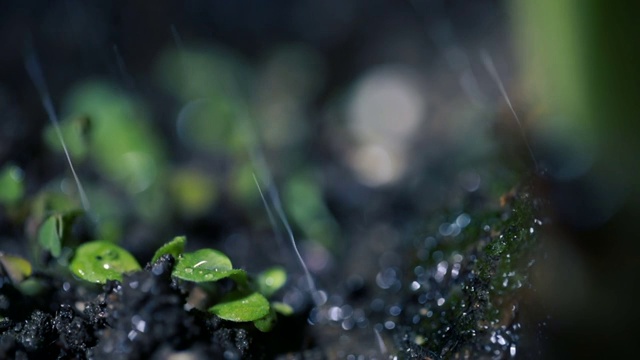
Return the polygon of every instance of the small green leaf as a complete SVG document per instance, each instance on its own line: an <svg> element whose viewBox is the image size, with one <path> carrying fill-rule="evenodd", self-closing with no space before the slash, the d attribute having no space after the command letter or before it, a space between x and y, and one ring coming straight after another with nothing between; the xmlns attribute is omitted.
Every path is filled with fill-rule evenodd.
<svg viewBox="0 0 640 360"><path fill-rule="evenodd" d="M126 250L112 243L105 241L93 241L81 245L77 249L74 257L70 264L70 268L73 273L79 277L85 280L96 283L104 283L108 280L122 280L122 273L139 270L140 266L134 257Z"/></svg>
<svg viewBox="0 0 640 360"><path fill-rule="evenodd" d="M51 253L53 257L58 258L61 254L61 249L64 244L71 239L71 230L74 223L85 212L76 209L63 212L56 213L48 217L39 228L37 237L40 245Z"/></svg>
<svg viewBox="0 0 640 360"><path fill-rule="evenodd" d="M216 281L223 278L230 277L239 284L245 284L247 280L245 270L233 269L230 259L224 253L211 249L202 249L191 253L185 253L180 256L174 269L172 275L178 278L189 281L198 282L203 282Z"/></svg>
<svg viewBox="0 0 640 360"><path fill-rule="evenodd" d="M285 270L281 267L277 266L268 269L260 273L257 278L257 283L259 291L266 297L269 298L286 283L287 277Z"/></svg>
<svg viewBox="0 0 640 360"><path fill-rule="evenodd" d="M177 259L179 255L183 253L186 243L186 236L178 236L174 238L174 239L160 247L155 253L151 261L152 264L156 262L162 255L166 254L170 254Z"/></svg>
<svg viewBox="0 0 640 360"><path fill-rule="evenodd" d="M41 226L38 233L38 241L41 246L52 254L55 258L60 257L63 231L63 223L61 214L55 214L47 218Z"/></svg>
<svg viewBox="0 0 640 360"><path fill-rule="evenodd" d="M18 167L13 165L10 165L3 168L0 172L0 203L14 203L22 198L24 193L23 174L22 170Z"/></svg>
<svg viewBox="0 0 640 360"><path fill-rule="evenodd" d="M254 322L254 326L258 329L263 332L267 332L272 330L272 329L275 325L277 320L277 316L274 310L270 309L269 313L264 317L256 320Z"/></svg>
<svg viewBox="0 0 640 360"><path fill-rule="evenodd" d="M23 258L18 256L12 255L7 254L0 252L0 264L2 272L8 276L14 284L20 283L26 278L30 276L32 272L32 267L30 262Z"/></svg>
<svg viewBox="0 0 640 360"><path fill-rule="evenodd" d="M270 310L269 303L266 298L257 292L250 293L238 292L237 291L228 294L217 304L208 310L223 319L238 322L245 322L258 320L268 315Z"/></svg>
<svg viewBox="0 0 640 360"><path fill-rule="evenodd" d="M288 316L292 315L294 311L292 307L289 305L285 303L281 302L272 302L271 305L274 310L279 313L283 315Z"/></svg>

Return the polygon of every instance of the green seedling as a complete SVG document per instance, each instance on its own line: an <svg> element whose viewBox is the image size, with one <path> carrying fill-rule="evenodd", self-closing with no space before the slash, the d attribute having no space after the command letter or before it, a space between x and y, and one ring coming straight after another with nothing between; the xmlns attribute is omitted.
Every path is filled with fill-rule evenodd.
<svg viewBox="0 0 640 360"><path fill-rule="evenodd" d="M151 185L153 179L162 173L154 164L161 163L160 146L147 135L149 129L142 127L137 128L127 120L138 115L144 117L144 111L112 89L90 82L73 94L71 107L80 113L91 113L91 123L95 124L95 137L88 143L86 131L81 131L79 144L91 147L89 153L96 157L101 172L124 187L132 194L144 193ZM156 262L162 255L171 254L176 260L172 273L173 278L196 283L212 283L228 277L236 283L236 287L208 310L225 320L240 322L253 322L260 331L271 330L276 319L276 308L285 314L291 310L281 304L272 309L267 298L275 293L286 281L284 270L278 268L270 269L259 276L257 282L249 278L243 269L234 269L230 260L225 254L213 249L202 249L194 252L184 253L186 241L185 237L177 237L157 250L151 261ZM98 284L105 283L109 280L122 280L124 273L138 271L141 267L131 253L111 242L103 240L97 240L78 245L69 264L70 271L81 279ZM72 163L70 151L65 142L61 127L36 57L33 53L27 60L27 70L42 97L43 104L64 153L78 189L84 211L89 211L90 204ZM64 214L54 214L44 221L37 235L38 243L55 258L61 257L62 249L70 247L64 241L68 226ZM310 288L315 289L313 282L295 246L292 234L278 201L276 207L278 214L283 220L310 283ZM113 137L118 138L121 146L114 148Z"/></svg>
<svg viewBox="0 0 640 360"><path fill-rule="evenodd" d="M236 281L240 285L246 284L246 273L240 269L233 269L230 259L224 254L216 250L210 249L202 249L194 252L182 254L177 258L177 263L173 271L172 275L180 279L195 282L206 282L215 281L229 277Z"/></svg>
<svg viewBox="0 0 640 360"><path fill-rule="evenodd" d="M80 245L76 250L75 255L69 266L71 271L80 278L95 283L104 283L108 280L122 280L122 274L126 272L130 272L142 269L137 261L129 252L115 244L105 241L93 241Z"/></svg>
<svg viewBox="0 0 640 360"><path fill-rule="evenodd" d="M60 257L63 245L65 245L66 240L70 237L70 233L73 222L80 216L84 214L82 210L72 210L70 211L62 212L51 215L43 222L38 231L37 238L38 242L45 250L49 251L54 258Z"/></svg>
<svg viewBox="0 0 640 360"><path fill-rule="evenodd" d="M178 236L171 241L165 244L158 249L154 254L152 258L151 263L155 263L162 255L169 254L176 258L183 253L186 243L186 236Z"/></svg>
<svg viewBox="0 0 640 360"><path fill-rule="evenodd" d="M44 221L38 232L38 242L44 249L49 251L54 257L60 256L61 250L63 230L61 215L52 215Z"/></svg>
<svg viewBox="0 0 640 360"><path fill-rule="evenodd" d="M262 295L257 292L249 293L241 291L235 291L228 294L222 298L221 302L210 308L209 311L223 319L238 322L245 322L258 320L268 315L270 310L270 306L268 300Z"/></svg>
<svg viewBox="0 0 640 360"><path fill-rule="evenodd" d="M222 252L212 249L202 249L184 254L187 237L179 236L157 249L152 259L152 264L166 254L171 255L177 260L171 275L181 280L199 283L211 283L226 278L232 279L236 284L236 288L222 297L209 311L223 319L236 322L253 322L260 331L269 331L275 323L277 317L276 312L289 316L293 311L288 305L281 303L274 303L273 308L267 299L286 283L286 272L280 267L270 268L258 275L255 280L249 278L243 269L234 269L230 259ZM69 266L70 270L81 279L95 283L104 283L108 280L122 280L123 273L140 270L140 266L132 255L124 249L108 241L92 241L78 247ZM52 219L52 225L42 225L49 227L57 225Z"/></svg>

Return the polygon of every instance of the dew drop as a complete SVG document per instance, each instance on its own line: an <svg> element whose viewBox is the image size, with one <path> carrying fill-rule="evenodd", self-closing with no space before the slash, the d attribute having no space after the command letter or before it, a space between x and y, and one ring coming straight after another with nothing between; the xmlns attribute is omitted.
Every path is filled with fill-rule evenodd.
<svg viewBox="0 0 640 360"><path fill-rule="evenodd" d="M402 310L400 306L394 305L389 310L390 315L395 316L401 315L400 314Z"/></svg>
<svg viewBox="0 0 640 360"><path fill-rule="evenodd" d="M395 328L396 324L392 321L386 321L384 325L385 328L391 330Z"/></svg>
<svg viewBox="0 0 640 360"><path fill-rule="evenodd" d="M419 289L420 289L420 285L417 281L413 281L411 284L411 290L416 291Z"/></svg>
<svg viewBox="0 0 640 360"><path fill-rule="evenodd" d="M187 268L186 267L185 272L190 274L193 273L193 268Z"/></svg>

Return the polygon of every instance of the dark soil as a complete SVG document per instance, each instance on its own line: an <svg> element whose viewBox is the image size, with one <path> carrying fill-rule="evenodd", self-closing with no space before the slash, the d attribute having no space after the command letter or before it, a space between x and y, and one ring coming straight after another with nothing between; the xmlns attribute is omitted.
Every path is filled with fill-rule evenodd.
<svg viewBox="0 0 640 360"><path fill-rule="evenodd" d="M48 125L38 93L24 70L24 53L6 50L0 57L0 109L0 166L10 162L24 171L25 194L19 204L0 208L0 252L24 256L35 265L31 278L22 283L12 280L3 267L0 272L0 359L386 359L508 358L517 357L544 358L546 309L539 309L532 276L545 263L540 257L538 235L548 226L545 197L538 192L538 175L526 175L530 160L518 128L501 118L496 104L471 105L498 92L492 82L474 100L459 87L460 50L487 47L509 61L505 11L497 1L420 2L334 2L299 5L287 0L272 8L248 0L249 9L226 2L160 3L152 6L139 2L93 5L79 1L15 3L0 11L1 39L39 53L54 103L63 104L68 90L80 80L98 75L117 85L126 99L143 98L153 118L150 126L162 141L167 178L187 166L202 170L217 187L219 201L198 215L185 214L173 203L156 218L137 209L135 202L149 199L127 193L117 181L105 178L90 156L77 163L83 183L105 200L114 200L116 214L86 213L69 230L68 253L79 243L94 239L94 227L106 220L121 219L117 241L139 259L149 259L157 247L174 236L185 234L193 248L214 247L229 255L235 266L252 273L277 264L287 268L288 282L274 298L295 308L292 316L279 316L275 329L264 334L251 323L229 322L189 304L192 285L170 277L175 260L168 255L138 271L100 287L72 277L64 262L36 249L37 230L59 196L71 199L73 181L63 154L53 151L44 139ZM285 101L283 108L298 106L307 130L265 150L277 187L296 177L310 178L326 211L327 224L336 228L334 243L320 245L306 238L298 242L307 261L326 302L314 307L301 268L288 243L274 236L259 198L251 204L238 203L235 172L247 158L246 151L209 153L180 138L176 116L186 105L156 83L151 65L165 50L183 46L187 42L221 43L235 52L257 73L265 67L264 58L283 43L303 43L322 60L316 92L292 106ZM353 135L335 108L371 69L396 62L418 70L428 88L426 119L406 145L407 170L398 182L374 188L361 181L347 164ZM305 236L303 223L293 224L296 235ZM165 186L159 197L171 198ZM288 134L290 124L277 131Z"/></svg>
<svg viewBox="0 0 640 360"><path fill-rule="evenodd" d="M94 300L83 302L67 294L80 291L66 284L65 289L57 289L66 300L57 304L59 308L50 313L35 309L23 322L6 319L1 323L0 358L15 359L165 359L177 354L191 358L224 359L266 359L275 357L277 351L286 351L288 344L294 344L304 331L301 327L291 333L285 328L293 319L280 324L277 332L290 333L285 341L260 333L254 328L223 320L214 315L194 309L185 312L184 307L186 295L177 282L172 280L170 274L174 261L170 255L165 255L154 264L141 271L125 275L123 282L110 281L96 294L84 295ZM3 295L3 301L8 309L21 308L20 298ZM12 286L6 283L2 290L10 290Z"/></svg>

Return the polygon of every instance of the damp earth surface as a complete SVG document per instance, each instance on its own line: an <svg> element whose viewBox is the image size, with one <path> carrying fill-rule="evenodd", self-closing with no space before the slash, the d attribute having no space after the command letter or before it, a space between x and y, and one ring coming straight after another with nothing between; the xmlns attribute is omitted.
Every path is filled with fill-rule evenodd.
<svg viewBox="0 0 640 360"><path fill-rule="evenodd" d="M7 22L7 33L27 44L24 55L6 58L7 83L0 83L0 105L4 110L0 128L0 359L375 359L544 358L549 319L535 282L547 259L541 237L552 223L545 191L546 180L527 150L526 123L518 127L491 77L480 75L482 60L469 49L488 48L503 79L511 79L508 31L503 7L493 1L461 1L478 12L441 4L337 5L336 12L320 5L284 7L292 13L265 11L265 22L231 6L193 3L184 19L172 17L169 6L145 9L101 7L70 0L59 5L13 7L3 15L25 20ZM149 16L126 16L144 9ZM238 29L239 22L256 26Z"/></svg>

